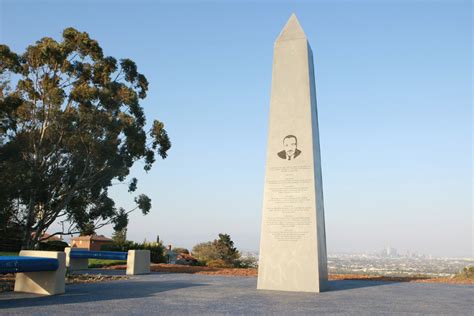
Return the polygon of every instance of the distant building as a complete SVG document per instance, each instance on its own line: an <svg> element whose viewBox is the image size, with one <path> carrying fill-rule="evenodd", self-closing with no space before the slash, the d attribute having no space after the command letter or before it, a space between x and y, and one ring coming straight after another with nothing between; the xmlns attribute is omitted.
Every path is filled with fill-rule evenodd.
<svg viewBox="0 0 474 316"><path fill-rule="evenodd" d="M82 248L88 249L89 250L100 251L103 245L112 244L113 240L102 235L89 235L87 236L83 236L73 237L71 240L71 247Z"/></svg>
<svg viewBox="0 0 474 316"><path fill-rule="evenodd" d="M169 244L165 250L165 255L167 259L167 263L170 264L176 264L177 255L176 254L172 249L172 246L170 245Z"/></svg>
<svg viewBox="0 0 474 316"><path fill-rule="evenodd" d="M183 253L181 253L177 255L175 263L177 264L184 265L190 265L197 264L198 262L198 260L191 255L189 254Z"/></svg>
<svg viewBox="0 0 474 316"><path fill-rule="evenodd" d="M390 247L386 247L385 252L385 256L388 257L397 257L398 255L397 250L394 248Z"/></svg>
<svg viewBox="0 0 474 316"><path fill-rule="evenodd" d="M171 245L168 245L166 249L165 250L165 255L167 259L167 263L171 264L186 265L192 265L198 263L198 260L190 254L184 253L185 252L178 253L173 250Z"/></svg>

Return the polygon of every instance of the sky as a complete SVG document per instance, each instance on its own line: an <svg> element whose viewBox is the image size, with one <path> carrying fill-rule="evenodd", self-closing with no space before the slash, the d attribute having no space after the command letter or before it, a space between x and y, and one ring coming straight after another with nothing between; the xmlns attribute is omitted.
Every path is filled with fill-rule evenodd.
<svg viewBox="0 0 474 316"><path fill-rule="evenodd" d="M145 193L153 200L150 215L131 213L127 237L134 241L156 240L157 235L167 244L190 248L198 243L215 239L219 233L229 233L239 250L256 252L259 248L273 51L273 43L292 13L297 16L313 49L320 130L327 243L329 254L343 252L372 252L391 246L400 252L415 251L436 256L473 257L472 86L473 61L472 30L472 1L130 1L34 1L2 0L0 4L0 42L21 54L28 45L46 36L60 40L62 30L70 26L86 32L102 46L105 54L119 58L131 58L150 82L148 96L142 103L149 123L156 119L164 122L172 142L167 160L157 160L151 171L145 173L141 161L134 166L131 176L139 177L137 193ZM132 209L134 195L129 194L125 185L117 185L110 191L118 206ZM107 227L98 232L110 236L113 230Z"/></svg>

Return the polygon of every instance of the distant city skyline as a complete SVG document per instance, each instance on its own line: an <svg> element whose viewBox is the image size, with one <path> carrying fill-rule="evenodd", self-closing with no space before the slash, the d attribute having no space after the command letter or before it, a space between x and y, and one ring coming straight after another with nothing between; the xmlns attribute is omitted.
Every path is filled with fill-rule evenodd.
<svg viewBox="0 0 474 316"><path fill-rule="evenodd" d="M223 3L208 1L24 1L2 0L0 4L0 42L21 54L28 45L45 36L59 40L64 29L70 26L86 32L102 46L105 54L118 58L132 58L150 83L148 97L142 102L148 122L156 118L164 122L173 144L167 160L157 161L148 174L139 161L130 175L139 179L137 193L145 193L153 200L150 215L131 214L127 237L134 241L155 240L157 235L167 244L189 248L198 243L216 239L219 232L230 234L237 248L244 251L256 251L259 247L271 78L273 42L291 14L296 13L311 44L314 56L316 89L319 116L327 242L328 253L376 251L389 245L400 252L408 250L445 257L473 257L472 178L472 118L472 1L271 1L253 2L227 1ZM110 188L117 207L132 208L134 195L128 194L126 184ZM113 229L109 226L97 232L111 237Z"/></svg>

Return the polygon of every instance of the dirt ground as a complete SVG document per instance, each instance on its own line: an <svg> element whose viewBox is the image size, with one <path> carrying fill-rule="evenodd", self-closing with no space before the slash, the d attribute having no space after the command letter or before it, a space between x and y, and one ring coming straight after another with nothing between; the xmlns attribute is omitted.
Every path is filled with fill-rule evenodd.
<svg viewBox="0 0 474 316"><path fill-rule="evenodd" d="M257 269L223 268L216 268L197 266L188 266L168 264L151 264L151 272L181 273L186 273L208 275L237 276L257 277ZM433 283L463 284L470 285L474 285L474 279L444 278L432 278L420 276L418 277L391 277L371 275L353 274L329 274L329 280L356 280L377 281L400 282ZM78 283L91 283L127 279L127 276L92 275L86 274L68 276L67 284ZM13 273L12 274L0 275L0 292L9 291L13 291L14 277ZM127 265L118 265L116 266L107 267L104 269L125 270Z"/></svg>
<svg viewBox="0 0 474 316"><path fill-rule="evenodd" d="M188 266L168 264L151 264L151 271L156 272L181 273L187 273L209 275L241 276L257 277L257 269L222 268L214 268L199 266ZM414 277L391 277L371 275L355 274L329 274L329 280L356 280L379 281L404 282L431 283L469 284L474 284L474 279L441 278L433 278L420 276ZM120 266L108 267L114 269L126 269L125 264Z"/></svg>

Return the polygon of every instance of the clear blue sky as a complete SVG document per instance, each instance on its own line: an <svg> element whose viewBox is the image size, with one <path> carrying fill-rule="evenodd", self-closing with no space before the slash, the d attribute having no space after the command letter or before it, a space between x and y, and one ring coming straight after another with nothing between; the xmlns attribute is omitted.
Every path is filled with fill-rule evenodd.
<svg viewBox="0 0 474 316"><path fill-rule="evenodd" d="M259 241L273 47L273 43L292 12L296 13L314 50L319 115L328 249L329 253L372 251L389 245L401 251L412 250L443 256L473 256L472 177L472 17L473 9L470 1L171 1L1 1L1 42L22 53L27 45L45 36L59 39L63 29L72 26L98 40L107 55L133 59L150 82L149 96L143 103L149 121L155 118L164 121L173 143L167 160L157 162L148 175L137 167L133 172L139 179L139 191L148 194L153 200L153 211L145 217L138 213L131 216L128 237L135 240L155 240L157 233L165 242L178 246L192 247L196 243L213 239L221 232L229 233L240 250L257 250ZM127 194L125 187L114 187L113 194L119 206L132 207L133 197ZM113 229L107 228L101 232L109 235Z"/></svg>

